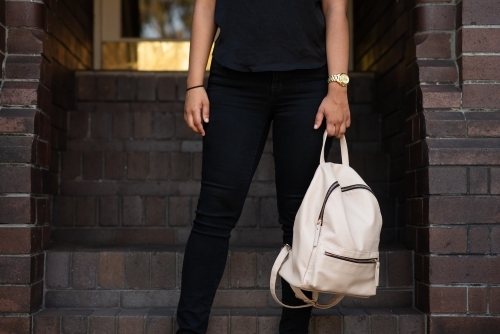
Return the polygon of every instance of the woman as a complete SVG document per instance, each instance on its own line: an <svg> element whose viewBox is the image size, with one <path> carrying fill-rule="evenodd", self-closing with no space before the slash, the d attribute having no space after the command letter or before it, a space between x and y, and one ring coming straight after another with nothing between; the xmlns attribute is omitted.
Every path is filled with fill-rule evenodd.
<svg viewBox="0 0 500 334"><path fill-rule="evenodd" d="M184 116L188 126L203 137L202 184L193 227L186 246L182 278L182 289L177 313L178 333L205 333L213 300L225 267L230 234L240 216L245 199L272 123L279 222L282 226L284 243L293 245L293 226L294 218L317 167L325 127L330 137L341 137L350 125L350 116L345 76L328 76L348 72L348 41L347 0L260 0L246 1L224 0L196 0L194 8L185 112ZM307 333L311 307L298 309L283 308L279 333ZM215 44L207 90L203 87L204 73L217 26L220 32ZM286 304L299 305L303 303L294 296L289 284L282 280L282 298Z"/></svg>

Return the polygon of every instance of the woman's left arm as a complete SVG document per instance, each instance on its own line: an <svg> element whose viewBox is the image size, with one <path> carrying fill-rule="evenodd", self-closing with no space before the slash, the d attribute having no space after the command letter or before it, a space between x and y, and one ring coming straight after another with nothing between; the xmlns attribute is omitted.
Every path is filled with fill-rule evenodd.
<svg viewBox="0 0 500 334"><path fill-rule="evenodd" d="M329 75L348 72L349 52L349 33L347 13L348 0L322 0L322 7L326 23L326 50ZM328 85L328 91L327 95L323 100L318 110L315 121L314 128L318 129L324 118L326 118L328 135L340 138L345 133L351 122L347 93L347 87L343 87L335 81Z"/></svg>

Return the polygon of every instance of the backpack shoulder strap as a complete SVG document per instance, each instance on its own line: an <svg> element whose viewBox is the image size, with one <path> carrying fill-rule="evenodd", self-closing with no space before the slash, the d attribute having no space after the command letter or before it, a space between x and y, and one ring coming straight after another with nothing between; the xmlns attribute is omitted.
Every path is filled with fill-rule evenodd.
<svg viewBox="0 0 500 334"><path fill-rule="evenodd" d="M290 249L288 245L285 245L282 249L277 258L273 266L270 278L270 288L272 296L276 302L280 305L284 307L291 308L302 308L314 306L314 302L312 303L310 302L304 305L296 306L289 306L281 302L278 298L275 291L277 275L282 265L286 259L289 253ZM296 288L293 285L292 288Z"/></svg>
<svg viewBox="0 0 500 334"><path fill-rule="evenodd" d="M296 297L302 300L306 303L310 304L319 309L327 309L332 307L338 304L344 297L344 295L336 295L328 302L324 304L320 304L318 303L319 293L315 291L313 291L312 299L310 299L303 293L301 289L297 288L298 287L291 286L291 287L294 292Z"/></svg>

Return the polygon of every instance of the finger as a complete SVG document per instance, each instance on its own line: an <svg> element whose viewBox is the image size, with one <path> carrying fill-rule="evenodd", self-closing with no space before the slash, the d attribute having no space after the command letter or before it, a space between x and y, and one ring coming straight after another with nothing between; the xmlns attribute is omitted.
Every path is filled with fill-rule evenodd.
<svg viewBox="0 0 500 334"><path fill-rule="evenodd" d="M197 132L201 134L204 136L205 134L202 122L201 121L201 110L198 110L198 112L193 112L193 121L195 128L199 131Z"/></svg>
<svg viewBox="0 0 500 334"><path fill-rule="evenodd" d="M351 123L351 118L350 113L348 113L347 118L345 124L346 128L350 127Z"/></svg>
<svg viewBox="0 0 500 334"><path fill-rule="evenodd" d="M346 127L345 123L343 123L340 125L339 134L338 132L338 137L339 139L344 135L346 131Z"/></svg>
<svg viewBox="0 0 500 334"><path fill-rule="evenodd" d="M192 118L191 114L188 114L187 117L186 124L187 122L188 126L193 132L198 133L199 133L198 129L194 126L193 116Z"/></svg>
<svg viewBox="0 0 500 334"><path fill-rule="evenodd" d="M202 117L205 123L208 123L209 121L209 105L208 103L204 103L202 109Z"/></svg>
<svg viewBox="0 0 500 334"><path fill-rule="evenodd" d="M336 131L336 127L334 123L327 123L327 133L329 137L334 136L335 136Z"/></svg>
<svg viewBox="0 0 500 334"><path fill-rule="evenodd" d="M318 110L317 114L316 115L314 125L314 129L318 129L321 125L324 117L324 114L322 110Z"/></svg>

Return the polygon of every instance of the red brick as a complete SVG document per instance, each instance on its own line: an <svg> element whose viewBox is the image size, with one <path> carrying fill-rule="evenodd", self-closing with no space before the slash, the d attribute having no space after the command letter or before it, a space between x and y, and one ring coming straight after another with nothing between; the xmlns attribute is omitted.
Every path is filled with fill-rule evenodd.
<svg viewBox="0 0 500 334"><path fill-rule="evenodd" d="M0 167L0 193L31 193L33 189L32 188L32 169L25 167ZM37 180L33 180L33 186L34 182Z"/></svg>
<svg viewBox="0 0 500 334"><path fill-rule="evenodd" d="M482 317L460 316L431 316L428 319L428 329L430 334L443 334L454 333L458 334L473 333L492 334L496 334L498 327L500 324L500 317Z"/></svg>
<svg viewBox="0 0 500 334"><path fill-rule="evenodd" d="M489 296L488 300L489 308L489 313L492 314L500 314L500 288L498 287L490 287L489 290Z"/></svg>
<svg viewBox="0 0 500 334"><path fill-rule="evenodd" d="M429 5L427 6L419 6L414 9L415 25L414 29L417 32L433 30L450 30L454 29L455 23L455 5Z"/></svg>
<svg viewBox="0 0 500 334"><path fill-rule="evenodd" d="M97 91L97 99L100 100L114 100L116 97L116 77L113 75L104 75L102 74L96 77L98 90Z"/></svg>
<svg viewBox="0 0 500 334"><path fill-rule="evenodd" d="M159 139L165 139L172 138L174 134L174 118L172 113L158 112L153 113L154 134L154 138Z"/></svg>
<svg viewBox="0 0 500 334"><path fill-rule="evenodd" d="M43 310L35 316L33 318L34 325L33 326L33 334L53 334L60 330L60 313L56 313L59 311L47 310Z"/></svg>
<svg viewBox="0 0 500 334"><path fill-rule="evenodd" d="M181 153L173 152L171 155L171 180L186 180L190 179L191 175L191 153Z"/></svg>
<svg viewBox="0 0 500 334"><path fill-rule="evenodd" d="M110 113L106 112L98 112L100 111L91 113L91 129L90 134L91 138L101 139L105 139L109 138L111 132L111 128Z"/></svg>
<svg viewBox="0 0 500 334"><path fill-rule="evenodd" d="M500 52L500 31L496 28L485 28L467 27L463 27L462 32L462 46L463 52Z"/></svg>
<svg viewBox="0 0 500 334"><path fill-rule="evenodd" d="M136 76L120 75L117 78L117 100L126 100L131 101L135 100L136 90L137 90L136 81Z"/></svg>
<svg viewBox="0 0 500 334"><path fill-rule="evenodd" d="M500 57L496 56L487 56L475 55L473 56L462 56L458 61L459 66L460 70L460 80L500 80Z"/></svg>
<svg viewBox="0 0 500 334"><path fill-rule="evenodd" d="M500 113L496 112L469 112L465 114L467 121L467 132L468 136L475 137L498 137L500 134Z"/></svg>
<svg viewBox="0 0 500 334"><path fill-rule="evenodd" d="M81 153L79 152L67 151L62 154L62 165L61 178L65 180L74 180L81 177L82 171Z"/></svg>
<svg viewBox="0 0 500 334"><path fill-rule="evenodd" d="M145 317L147 310L131 310L123 309L120 313L117 318L118 318L117 332L121 334L135 334L135 333L139 334L143 333Z"/></svg>
<svg viewBox="0 0 500 334"><path fill-rule="evenodd" d="M125 172L125 157L124 153L120 152L105 152L105 165L104 169L105 179L112 180L119 180L123 179Z"/></svg>
<svg viewBox="0 0 500 334"><path fill-rule="evenodd" d="M181 197L173 196L169 198L168 207L168 222L169 226L190 226L192 213L191 207L190 202L191 204L191 197Z"/></svg>
<svg viewBox="0 0 500 334"><path fill-rule="evenodd" d="M35 216L33 211L32 204L30 197L0 197L0 212L2 213L0 216L0 224L27 224L35 222Z"/></svg>
<svg viewBox="0 0 500 334"><path fill-rule="evenodd" d="M7 41L7 48L9 53L16 54L38 54L45 53L45 48L49 45L48 40L48 36L42 31L33 29L17 28L10 28Z"/></svg>
<svg viewBox="0 0 500 334"><path fill-rule="evenodd" d="M467 253L467 227L454 227L448 228L432 227L428 229L428 237L429 247L428 251L432 253L448 254L459 253ZM419 239L420 241L420 234Z"/></svg>
<svg viewBox="0 0 500 334"><path fill-rule="evenodd" d="M415 40L416 48L416 58L441 58L447 59L451 58L451 33L435 33L419 34L414 36Z"/></svg>
<svg viewBox="0 0 500 334"><path fill-rule="evenodd" d="M34 123L36 111L31 109L2 109L0 112L0 131L3 133L34 133Z"/></svg>
<svg viewBox="0 0 500 334"><path fill-rule="evenodd" d="M468 287L468 314L485 314L487 310L487 289L483 287Z"/></svg>
<svg viewBox="0 0 500 334"><path fill-rule="evenodd" d="M479 227L471 226L469 232L469 248L470 246L469 252L474 253L483 254L490 253L490 246L489 239L490 231L489 227Z"/></svg>
<svg viewBox="0 0 500 334"><path fill-rule="evenodd" d="M393 286L410 286L413 284L412 271L412 256L410 252L396 251L398 252L387 252L388 280L388 285L392 287Z"/></svg>
<svg viewBox="0 0 500 334"><path fill-rule="evenodd" d="M75 226L96 226L96 201L95 197L76 197L76 219Z"/></svg>
<svg viewBox="0 0 500 334"><path fill-rule="evenodd" d="M112 117L112 134L113 138L127 139L131 137L131 126L130 113L126 110L118 110L111 113Z"/></svg>
<svg viewBox="0 0 500 334"><path fill-rule="evenodd" d="M173 229L161 229L163 230L155 229L148 230L140 229L136 229L129 228L125 229L116 230L115 233L116 243L120 244L147 245L162 245L173 244L175 241L175 233Z"/></svg>
<svg viewBox="0 0 500 334"><path fill-rule="evenodd" d="M429 261L430 283L436 284L453 283L457 282L464 283L489 283L498 284L500 281L500 258L477 256L463 256L459 257L447 256L436 256L430 258Z"/></svg>
<svg viewBox="0 0 500 334"><path fill-rule="evenodd" d="M231 263L230 268L230 283L232 287L237 288L254 287L256 284L256 252L232 252L230 258Z"/></svg>
<svg viewBox="0 0 500 334"><path fill-rule="evenodd" d="M97 100L97 82L96 78L93 73L87 73L81 72L76 75L77 98L80 100Z"/></svg>
<svg viewBox="0 0 500 334"><path fill-rule="evenodd" d="M142 226L143 212L142 201L141 197L137 196L124 196L123 199L123 213L122 211L123 226Z"/></svg>
<svg viewBox="0 0 500 334"><path fill-rule="evenodd" d="M116 288L122 288L124 285L124 254L120 252L99 252L99 260L98 275L99 279L98 283L100 287L105 289Z"/></svg>
<svg viewBox="0 0 500 334"><path fill-rule="evenodd" d="M454 86L448 85L427 85L423 86L420 86L420 88L422 99L422 104L423 108L457 108L461 107L461 93L460 89Z"/></svg>
<svg viewBox="0 0 500 334"><path fill-rule="evenodd" d="M40 282L32 286L0 286L0 312L13 313L29 313L40 306L42 299L42 289L43 283Z"/></svg>
<svg viewBox="0 0 500 334"><path fill-rule="evenodd" d="M38 92L39 84L35 82L6 81L3 86L2 91L2 104L17 105L38 105Z"/></svg>
<svg viewBox="0 0 500 334"><path fill-rule="evenodd" d="M132 152L127 154L127 179L132 180L143 180L147 179L148 175L149 163L149 154L146 152Z"/></svg>
<svg viewBox="0 0 500 334"><path fill-rule="evenodd" d="M96 287L97 254L98 253L92 252L74 252L72 258L71 277L72 275L72 287L76 289L95 289Z"/></svg>
<svg viewBox="0 0 500 334"><path fill-rule="evenodd" d="M154 101L156 98L156 76L151 73L141 73L137 79L137 100L142 101Z"/></svg>
<svg viewBox="0 0 500 334"><path fill-rule="evenodd" d="M164 75L159 75L157 79L157 85L158 93L157 91L158 100L163 101L175 101L176 99L177 82L177 78L171 74L166 74Z"/></svg>
<svg viewBox="0 0 500 334"><path fill-rule="evenodd" d="M120 204L119 197L115 196L106 196L100 198L99 215L99 226L118 226L120 221Z"/></svg>
<svg viewBox="0 0 500 334"><path fill-rule="evenodd" d="M430 312L434 314L437 313L454 314L467 312L467 287L439 287L429 286L429 306Z"/></svg>
<svg viewBox="0 0 500 334"><path fill-rule="evenodd" d="M169 173L169 154L164 152L150 152L150 169L149 176L151 180L167 180Z"/></svg>
<svg viewBox="0 0 500 334"><path fill-rule="evenodd" d="M14 2L15 3L6 2L5 7L6 13L5 11L6 23L9 26L22 26L42 28L42 30L45 26L45 5L38 3Z"/></svg>
<svg viewBox="0 0 500 334"><path fill-rule="evenodd" d="M102 176L103 170L103 152L97 151L92 151L88 152L83 152L83 170L82 172L84 180L98 180L102 179L103 175Z"/></svg>
<svg viewBox="0 0 500 334"><path fill-rule="evenodd" d="M42 58L41 56L24 56L10 55L7 59L5 64L5 68L6 78L11 79L40 79L41 76Z"/></svg>
<svg viewBox="0 0 500 334"><path fill-rule="evenodd" d="M30 334L31 332L32 321L30 316L11 316L7 317L0 317L0 326L3 334Z"/></svg>
<svg viewBox="0 0 500 334"><path fill-rule="evenodd" d="M429 194L463 194L467 193L467 169L463 167L430 167L428 170L428 180Z"/></svg>
<svg viewBox="0 0 500 334"><path fill-rule="evenodd" d="M141 139L150 138L152 133L152 116L151 112L133 112L133 137L137 139Z"/></svg>
<svg viewBox="0 0 500 334"><path fill-rule="evenodd" d="M462 84L463 103L463 107L470 108L500 108L500 85L488 84Z"/></svg>
<svg viewBox="0 0 500 334"><path fill-rule="evenodd" d="M475 1L468 0L464 0L462 6L462 23L465 25L480 25L499 24L500 21L496 13L500 12L500 5L497 1L493 0L484 0L479 3Z"/></svg>
<svg viewBox="0 0 500 334"><path fill-rule="evenodd" d="M491 168L490 171L490 192L493 194L500 194L500 168Z"/></svg>
<svg viewBox="0 0 500 334"><path fill-rule="evenodd" d="M165 198L161 197L145 197L145 226L166 226L166 203Z"/></svg>
<svg viewBox="0 0 500 334"><path fill-rule="evenodd" d="M89 123L89 113L85 111L74 111L69 113L69 123L68 138L83 138L87 137L88 133Z"/></svg>
<svg viewBox="0 0 500 334"><path fill-rule="evenodd" d="M465 118L463 113L455 112L424 112L423 114L425 125L425 135L432 137L465 137L467 129L466 128Z"/></svg>
<svg viewBox="0 0 500 334"><path fill-rule="evenodd" d="M146 288L150 287L150 258L149 253L145 252L129 252L125 254L125 288Z"/></svg>
<svg viewBox="0 0 500 334"><path fill-rule="evenodd" d="M488 182L489 184L488 175L488 168L480 167L469 168L469 193L474 194L488 194Z"/></svg>
<svg viewBox="0 0 500 334"><path fill-rule="evenodd" d="M497 210L500 205L500 200L495 197L431 197L429 200L429 223L434 224L474 224L497 223L500 219L500 212ZM477 208L481 208L481 210L477 210Z"/></svg>
<svg viewBox="0 0 500 334"><path fill-rule="evenodd" d="M494 165L500 163L500 141L496 138L484 138L471 140L463 138L453 139L442 139L430 138L425 141L428 150L427 157L430 165Z"/></svg>
<svg viewBox="0 0 500 334"><path fill-rule="evenodd" d="M32 253L37 252L41 249L41 245L37 235L42 233L40 228L23 228L19 227L15 228L1 227L0 230L0 254L28 254Z"/></svg>
<svg viewBox="0 0 500 334"><path fill-rule="evenodd" d="M151 288L172 288L176 287L176 254L171 252L151 252Z"/></svg>

